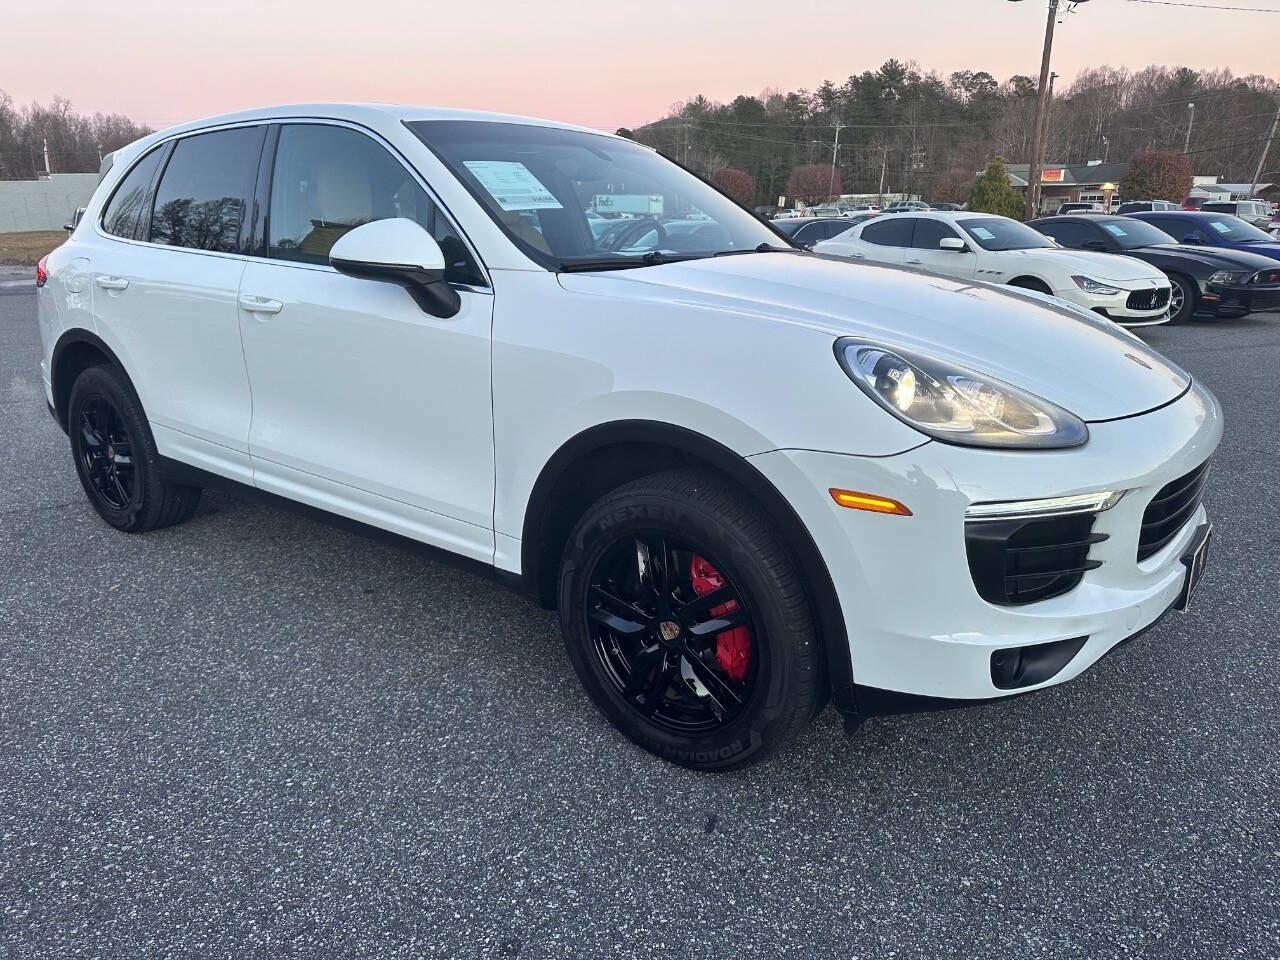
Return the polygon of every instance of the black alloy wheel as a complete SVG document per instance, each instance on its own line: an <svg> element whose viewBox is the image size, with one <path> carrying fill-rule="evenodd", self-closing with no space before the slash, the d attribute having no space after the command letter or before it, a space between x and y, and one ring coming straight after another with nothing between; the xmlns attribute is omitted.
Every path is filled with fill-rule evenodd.
<svg viewBox="0 0 1280 960"><path fill-rule="evenodd" d="M86 495L101 518L116 529L137 533L179 523L191 517L200 502L201 488L171 482L161 473L160 460L145 414L128 378L114 365L104 364L90 367L81 372L73 384L67 406L67 427L76 470Z"/></svg>
<svg viewBox="0 0 1280 960"><path fill-rule="evenodd" d="M758 505L721 475L691 467L639 478L605 495L585 511L570 534L560 569L558 604L567 653L589 696L619 730L645 749L676 763L700 770L729 770L758 762L795 737L822 710L828 695L823 652L800 570Z"/></svg>
<svg viewBox="0 0 1280 960"><path fill-rule="evenodd" d="M751 669L750 646L755 626L739 589L720 573L720 568L690 546L656 530L641 530L617 541L597 559L588 575L589 593L584 613L600 667L631 707L655 723L676 731L709 730L732 722L748 699L755 678Z"/></svg>
<svg viewBox="0 0 1280 960"><path fill-rule="evenodd" d="M137 483L136 468L133 451L133 442L118 410L103 396L95 395L79 408L78 422L74 426L76 441L75 446L80 468L92 489L92 495L108 508L115 511L126 511L134 500Z"/></svg>

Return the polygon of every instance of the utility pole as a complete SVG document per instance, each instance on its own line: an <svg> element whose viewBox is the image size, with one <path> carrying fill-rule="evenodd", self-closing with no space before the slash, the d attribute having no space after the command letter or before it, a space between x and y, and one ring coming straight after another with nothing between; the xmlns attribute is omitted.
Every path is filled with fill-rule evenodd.
<svg viewBox="0 0 1280 960"><path fill-rule="evenodd" d="M46 176L51 175L51 171L47 139L47 137L43 139L43 156Z"/></svg>
<svg viewBox="0 0 1280 960"><path fill-rule="evenodd" d="M1187 130L1184 142L1184 154L1188 154L1195 113L1195 106L1194 102L1188 102L1187 107L1189 116Z"/></svg>
<svg viewBox="0 0 1280 960"><path fill-rule="evenodd" d="M1268 154L1271 142L1276 137L1277 129L1280 125L1280 105L1278 105L1276 115L1273 121L1271 129L1267 139L1263 146L1263 151L1256 168L1250 190L1250 199L1255 194L1258 182L1261 178Z"/></svg>
<svg viewBox="0 0 1280 960"><path fill-rule="evenodd" d="M883 149L882 167L879 184L878 205L883 207L884 195L885 178L887 166L887 155L888 149L887 144Z"/></svg>
<svg viewBox="0 0 1280 960"><path fill-rule="evenodd" d="M838 121L834 124L835 130L835 137L831 163L828 195L830 199L834 199L834 180L836 160L836 156L839 146L840 132L843 125Z"/></svg>
<svg viewBox="0 0 1280 960"><path fill-rule="evenodd" d="M1049 0L1047 21L1043 46L1032 146L1032 154L1029 167L1028 186L1023 219L1030 220L1035 217L1038 205L1041 171L1041 152L1043 140L1043 128L1048 96L1050 65L1054 28L1058 12L1059 0Z"/></svg>

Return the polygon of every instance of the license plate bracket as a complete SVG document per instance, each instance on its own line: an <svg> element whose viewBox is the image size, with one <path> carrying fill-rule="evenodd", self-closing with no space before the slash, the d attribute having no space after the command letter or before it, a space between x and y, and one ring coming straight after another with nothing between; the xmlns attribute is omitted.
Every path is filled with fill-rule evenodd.
<svg viewBox="0 0 1280 960"><path fill-rule="evenodd" d="M1187 571L1182 588L1173 606L1175 610L1184 612L1188 609L1193 594L1203 576L1209 557L1209 545L1213 529L1212 523L1205 523L1197 528L1190 544L1180 559Z"/></svg>

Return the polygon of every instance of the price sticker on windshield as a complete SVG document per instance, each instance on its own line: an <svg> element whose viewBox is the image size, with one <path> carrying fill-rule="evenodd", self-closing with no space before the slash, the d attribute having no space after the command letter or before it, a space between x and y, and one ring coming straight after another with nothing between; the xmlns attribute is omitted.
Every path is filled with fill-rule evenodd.
<svg viewBox="0 0 1280 960"><path fill-rule="evenodd" d="M550 191L521 162L499 161L463 161L466 167L504 211L517 211L563 208Z"/></svg>

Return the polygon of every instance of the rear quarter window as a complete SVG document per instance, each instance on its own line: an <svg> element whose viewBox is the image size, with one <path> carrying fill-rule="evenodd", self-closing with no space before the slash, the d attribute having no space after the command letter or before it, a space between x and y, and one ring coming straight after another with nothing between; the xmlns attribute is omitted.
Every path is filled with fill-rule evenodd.
<svg viewBox="0 0 1280 960"><path fill-rule="evenodd" d="M157 147L144 156L126 175L116 189L105 209L102 218L102 227L107 234L134 240L145 227L145 214L150 210L151 189L164 151L164 147Z"/></svg>

